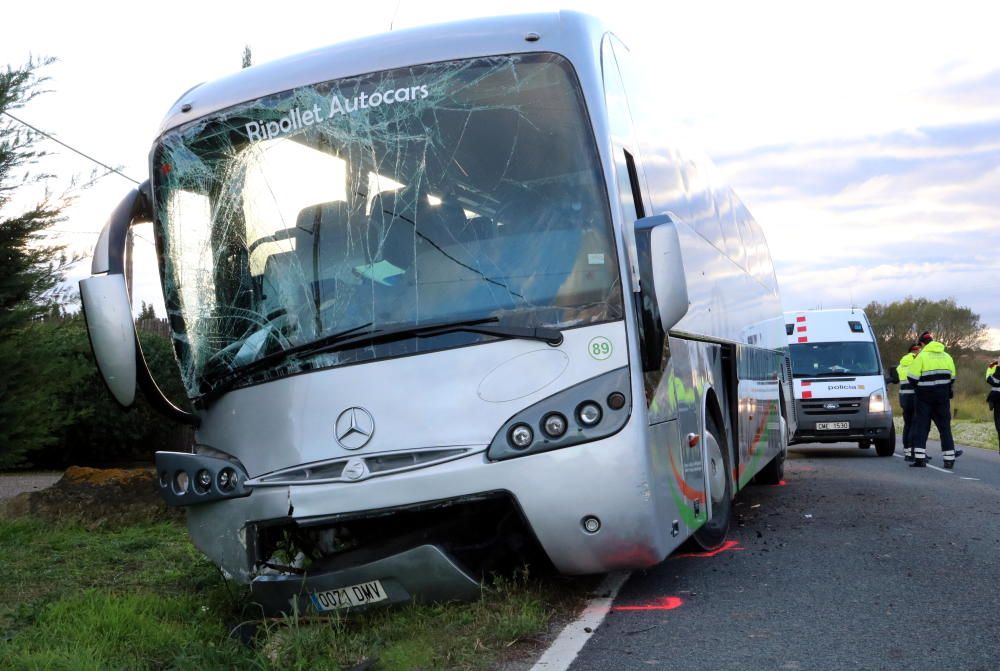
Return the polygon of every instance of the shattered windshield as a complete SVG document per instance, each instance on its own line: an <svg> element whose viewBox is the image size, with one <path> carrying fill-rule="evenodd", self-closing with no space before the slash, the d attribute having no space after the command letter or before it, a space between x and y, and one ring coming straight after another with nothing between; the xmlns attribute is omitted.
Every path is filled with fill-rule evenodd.
<svg viewBox="0 0 1000 671"><path fill-rule="evenodd" d="M594 140L573 69L558 55L539 54L472 59L411 67L303 87L233 107L164 134L153 155L154 194L165 298L186 388L192 397L205 393L212 376L245 367L266 356L351 330L397 329L432 323L490 318L512 326L566 328L622 318L622 296L607 199ZM471 344L495 338L488 333L458 332L285 357L257 372L252 382L329 366Z"/></svg>
<svg viewBox="0 0 1000 671"><path fill-rule="evenodd" d="M793 373L793 377L815 377L852 375L857 376L879 375L880 371L878 357L874 344L870 342L854 341L856 342L824 342L804 344L798 343L789 345Z"/></svg>

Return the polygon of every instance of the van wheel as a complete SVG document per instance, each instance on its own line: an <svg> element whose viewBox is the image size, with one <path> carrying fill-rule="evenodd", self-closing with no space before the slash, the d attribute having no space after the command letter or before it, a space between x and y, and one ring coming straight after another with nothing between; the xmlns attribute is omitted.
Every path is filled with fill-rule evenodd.
<svg viewBox="0 0 1000 671"><path fill-rule="evenodd" d="M729 474L731 469L728 446L722 437L722 433L716 425L714 418L710 416L707 418L707 428L705 440L708 457L708 468L707 487L712 503L712 517L694 533L692 537L696 544L706 551L714 550L721 546L725 540L732 515L732 486Z"/></svg>
<svg viewBox="0 0 1000 671"><path fill-rule="evenodd" d="M779 416L781 448L778 454L756 474L754 481L756 484L767 485L778 485L784 478L784 470L787 453L788 439L788 434L787 423L784 416Z"/></svg>
<svg viewBox="0 0 1000 671"><path fill-rule="evenodd" d="M888 457L894 455L896 438L894 424L890 429L889 436L885 439L879 439L875 441L876 452L878 457Z"/></svg>

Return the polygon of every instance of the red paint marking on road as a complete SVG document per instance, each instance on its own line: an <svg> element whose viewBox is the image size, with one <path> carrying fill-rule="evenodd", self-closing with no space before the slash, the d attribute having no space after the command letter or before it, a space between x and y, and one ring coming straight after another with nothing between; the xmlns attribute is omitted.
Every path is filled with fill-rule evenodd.
<svg viewBox="0 0 1000 671"><path fill-rule="evenodd" d="M629 611L654 611L671 610L681 607L684 602L680 597L668 596L666 597L661 597L647 604L623 606L614 606L610 610L616 612Z"/></svg>
<svg viewBox="0 0 1000 671"><path fill-rule="evenodd" d="M707 558L714 557L724 552L731 551L740 551L744 549L737 540L727 540L718 548L711 551L695 553L687 553L673 556L676 558Z"/></svg>

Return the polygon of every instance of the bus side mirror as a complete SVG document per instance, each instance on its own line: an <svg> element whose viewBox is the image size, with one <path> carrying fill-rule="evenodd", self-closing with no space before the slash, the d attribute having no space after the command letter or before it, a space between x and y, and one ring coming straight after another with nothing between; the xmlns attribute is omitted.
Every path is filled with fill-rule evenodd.
<svg viewBox="0 0 1000 671"><path fill-rule="evenodd" d="M120 405L128 407L134 403L136 387L136 365L135 336L131 313L131 307L123 274L112 274L87 278L80 281L80 294L91 345L99 371L113 396Z"/></svg>
<svg viewBox="0 0 1000 671"><path fill-rule="evenodd" d="M100 374L117 402L127 408L134 403L137 384L136 336L124 271L124 260L127 231L138 214L141 198L139 190L132 190L114 211L101 233L94 252L90 277L80 281L80 295L91 345Z"/></svg>
<svg viewBox="0 0 1000 671"><path fill-rule="evenodd" d="M638 268L644 311L655 311L664 334L673 327L688 313L689 299L678 232L675 222L670 215L656 215L639 219L634 226Z"/></svg>
<svg viewBox="0 0 1000 671"><path fill-rule="evenodd" d="M134 403L137 388L141 389L153 408L173 420L194 426L199 426L200 417L176 406L166 397L153 378L137 338L124 271L128 229L135 223L152 220L150 187L148 180L128 194L116 208L102 231L94 252L91 277L80 281L80 292L91 345L100 374L117 402L127 409Z"/></svg>

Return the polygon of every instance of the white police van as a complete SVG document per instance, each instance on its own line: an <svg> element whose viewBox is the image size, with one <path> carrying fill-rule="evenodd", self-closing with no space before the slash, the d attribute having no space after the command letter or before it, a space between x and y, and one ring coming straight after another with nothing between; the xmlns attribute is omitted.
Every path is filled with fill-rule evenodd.
<svg viewBox="0 0 1000 671"><path fill-rule="evenodd" d="M793 376L794 407L797 423L791 443L822 442L857 442L861 448L870 448L874 443L878 456L892 456L895 445L895 434L885 380L877 345L869 320L861 309L852 308L784 312Z"/></svg>

